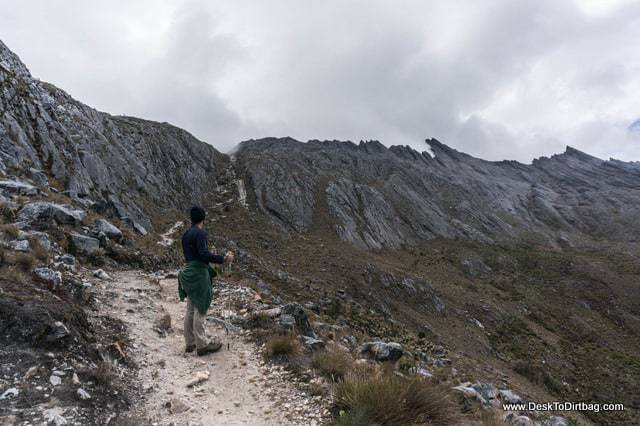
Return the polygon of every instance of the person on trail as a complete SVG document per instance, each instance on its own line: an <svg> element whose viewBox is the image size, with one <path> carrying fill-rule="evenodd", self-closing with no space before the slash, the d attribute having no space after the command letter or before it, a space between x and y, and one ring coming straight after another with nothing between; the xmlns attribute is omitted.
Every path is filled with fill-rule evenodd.
<svg viewBox="0 0 640 426"><path fill-rule="evenodd" d="M213 295L213 278L217 275L209 263L223 264L225 262L232 262L234 258L233 252L227 252L225 256L215 255L209 251L207 241L207 233L203 228L206 213L201 207L194 207L190 209L191 226L182 236L182 246L186 264L180 271L178 277L180 301L187 299L187 306L184 324L185 352L189 353L195 351L200 356L218 351L222 345L221 341L216 337L210 341L206 335L204 325L207 311L212 301Z"/></svg>

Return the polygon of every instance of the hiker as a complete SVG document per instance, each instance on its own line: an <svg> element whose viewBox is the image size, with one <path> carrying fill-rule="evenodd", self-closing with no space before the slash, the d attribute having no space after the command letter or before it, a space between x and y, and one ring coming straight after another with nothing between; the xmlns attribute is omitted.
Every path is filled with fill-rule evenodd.
<svg viewBox="0 0 640 426"><path fill-rule="evenodd" d="M232 252L227 252L225 256L215 255L208 250L207 233L203 228L206 213L201 207L192 207L190 213L192 226L182 235L182 246L186 264L179 274L179 296L181 301L187 298L187 307L184 324L185 352L189 353L195 351L200 356L218 351L223 343L216 337L210 342L206 335L204 325L207 311L212 301L213 295L212 283L216 273L208 263L221 264L235 260Z"/></svg>

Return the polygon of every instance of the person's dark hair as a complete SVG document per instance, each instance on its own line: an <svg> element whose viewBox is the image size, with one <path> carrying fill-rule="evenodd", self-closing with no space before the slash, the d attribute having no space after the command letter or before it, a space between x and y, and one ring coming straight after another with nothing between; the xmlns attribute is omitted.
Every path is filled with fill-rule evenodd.
<svg viewBox="0 0 640 426"><path fill-rule="evenodd" d="M195 206L191 208L190 213L191 222L194 224L198 224L204 221L206 215L205 211L201 207Z"/></svg>

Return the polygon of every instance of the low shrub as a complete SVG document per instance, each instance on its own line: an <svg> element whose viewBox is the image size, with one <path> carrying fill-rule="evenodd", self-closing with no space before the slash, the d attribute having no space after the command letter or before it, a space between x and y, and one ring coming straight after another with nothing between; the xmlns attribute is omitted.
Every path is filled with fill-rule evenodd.
<svg viewBox="0 0 640 426"><path fill-rule="evenodd" d="M31 272L35 266L36 260L32 254L28 253L16 253L13 257L12 263L25 272Z"/></svg>
<svg viewBox="0 0 640 426"><path fill-rule="evenodd" d="M12 239L16 239L19 235L20 231L15 225L11 224L5 224L0 227L0 230L3 234Z"/></svg>
<svg viewBox="0 0 640 426"><path fill-rule="evenodd" d="M93 372L94 379L98 385L107 386L111 385L114 381L116 377L116 372L115 368L111 362L107 361L102 361L97 364L97 366Z"/></svg>
<svg viewBox="0 0 640 426"><path fill-rule="evenodd" d="M392 374L367 375L362 373L348 376L335 386L335 402L340 414L337 420L337 424L347 426L379 424L377 425L448 425L455 424L457 419L455 407L445 389L420 378L407 378Z"/></svg>
<svg viewBox="0 0 640 426"><path fill-rule="evenodd" d="M334 348L328 348L327 350L321 351L314 354L311 364L313 368L317 370L322 375L335 382L343 379L347 374L353 370L354 365L354 361L350 354L344 351Z"/></svg>
<svg viewBox="0 0 640 426"><path fill-rule="evenodd" d="M49 258L49 252L42 244L39 239L33 238L30 240L31 252L36 259L42 262L48 262Z"/></svg>
<svg viewBox="0 0 640 426"><path fill-rule="evenodd" d="M290 333L285 335L275 335L268 339L266 343L266 352L265 354L268 359L283 360L290 359L300 354L302 349L298 337Z"/></svg>
<svg viewBox="0 0 640 426"><path fill-rule="evenodd" d="M0 275L2 276L2 280L8 282L15 284L20 284L20 285L25 283L25 278L24 274L13 266L8 266L10 267L5 267L0 270Z"/></svg>

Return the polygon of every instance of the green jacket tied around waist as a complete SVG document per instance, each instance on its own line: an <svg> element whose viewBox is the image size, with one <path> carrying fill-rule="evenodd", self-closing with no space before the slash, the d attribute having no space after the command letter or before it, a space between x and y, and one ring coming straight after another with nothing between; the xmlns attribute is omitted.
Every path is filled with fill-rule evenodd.
<svg viewBox="0 0 640 426"><path fill-rule="evenodd" d="M178 289L179 297L181 301L188 297L199 312L203 315L205 315L212 301L213 295L213 279L216 275L215 270L209 265L199 261L190 261L178 272Z"/></svg>

